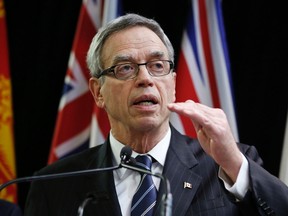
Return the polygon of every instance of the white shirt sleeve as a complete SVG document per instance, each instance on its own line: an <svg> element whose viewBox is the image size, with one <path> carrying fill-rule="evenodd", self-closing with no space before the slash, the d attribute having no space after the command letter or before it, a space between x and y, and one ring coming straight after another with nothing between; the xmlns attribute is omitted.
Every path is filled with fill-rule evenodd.
<svg viewBox="0 0 288 216"><path fill-rule="evenodd" d="M218 176L224 183L225 188L231 193L238 199L240 200L244 198L245 195L249 188L250 183L249 178L249 167L248 162L245 156L242 153L243 160L240 170L235 183L232 185L231 186L231 182L226 174L220 166L220 168L218 174Z"/></svg>

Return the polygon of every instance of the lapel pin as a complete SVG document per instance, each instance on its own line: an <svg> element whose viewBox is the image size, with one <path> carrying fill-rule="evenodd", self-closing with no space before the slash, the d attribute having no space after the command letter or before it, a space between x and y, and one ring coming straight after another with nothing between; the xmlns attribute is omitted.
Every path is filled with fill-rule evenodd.
<svg viewBox="0 0 288 216"><path fill-rule="evenodd" d="M192 189L192 184L188 182L184 182L184 188Z"/></svg>

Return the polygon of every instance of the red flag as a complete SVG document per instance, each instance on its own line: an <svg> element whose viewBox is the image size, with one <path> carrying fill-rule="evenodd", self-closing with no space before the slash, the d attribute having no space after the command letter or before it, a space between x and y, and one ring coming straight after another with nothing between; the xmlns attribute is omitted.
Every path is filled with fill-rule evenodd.
<svg viewBox="0 0 288 216"><path fill-rule="evenodd" d="M110 129L110 126L107 115L103 109L99 109L95 104L94 108L94 112L92 118L92 120L90 142L89 146L92 147L97 145L103 142L106 138ZM122 5L120 0L114 1L116 0L105 0L104 10L102 22L102 25L106 24L106 23L122 14L122 9L121 7Z"/></svg>
<svg viewBox="0 0 288 216"><path fill-rule="evenodd" d="M232 89L232 84L230 72L230 66L227 49L221 6L221 0L214 0L210 1L200 0L192 0L191 3L190 13L188 17L187 24L183 34L181 49L179 56L177 72L176 97L178 101L184 101L191 99L211 107L222 108L226 114L236 141L238 136L236 120L234 108ZM183 133L195 137L197 136L191 121L186 118L173 113L171 119L172 124Z"/></svg>
<svg viewBox="0 0 288 216"><path fill-rule="evenodd" d="M15 156L14 150L13 125L12 97L12 92L10 74L9 60L8 55L8 44L6 28L6 24L4 4L3 0L0 0L0 63L0 126L0 184L1 184L16 177ZM17 201L17 185L12 185L2 190L0 194L0 198L16 203Z"/></svg>
<svg viewBox="0 0 288 216"><path fill-rule="evenodd" d="M86 55L93 37L101 26L103 21L110 18L109 14L105 14L108 12L115 9L115 7L110 7L115 5L118 1L98 0L83 0L78 22L75 36L70 56L67 73L65 78L63 94L60 102L55 130L48 162L49 164L59 159L88 148L91 146L90 142L102 142L108 134L110 128L107 116L104 110L97 107L89 90L88 83L90 76L86 64Z"/></svg>

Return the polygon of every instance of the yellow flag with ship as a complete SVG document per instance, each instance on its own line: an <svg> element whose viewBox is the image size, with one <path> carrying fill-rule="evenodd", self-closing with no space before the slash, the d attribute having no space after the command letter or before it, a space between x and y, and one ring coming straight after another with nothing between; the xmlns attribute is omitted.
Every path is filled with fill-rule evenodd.
<svg viewBox="0 0 288 216"><path fill-rule="evenodd" d="M0 184L1 184L16 177L16 169L15 160L14 143L13 119L12 102L12 91L10 75L7 34L4 4L3 0L0 0L0 65ZM17 201L17 185L11 185L1 191L0 198L8 201L16 203Z"/></svg>

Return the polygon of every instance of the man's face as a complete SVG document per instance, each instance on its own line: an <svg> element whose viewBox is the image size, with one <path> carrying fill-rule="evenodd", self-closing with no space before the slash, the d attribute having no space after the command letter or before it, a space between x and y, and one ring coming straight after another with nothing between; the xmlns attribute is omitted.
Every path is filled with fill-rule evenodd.
<svg viewBox="0 0 288 216"><path fill-rule="evenodd" d="M150 130L159 127L167 127L169 120L169 111L167 108L167 104L175 101L175 72L169 74L161 77L152 77L148 72L145 66L141 65L137 77L126 80L118 80L112 75L105 76L105 80L101 86L95 77L90 82L90 88L98 106L105 109L109 118L112 131L120 131L124 128L129 131L133 130L142 131ZM168 60L168 53L166 48L162 42L156 34L150 30L144 27L134 27L129 29L123 30L110 36L105 43L103 48L102 57L105 69L117 64L130 62L135 63L143 63L154 60Z"/></svg>

